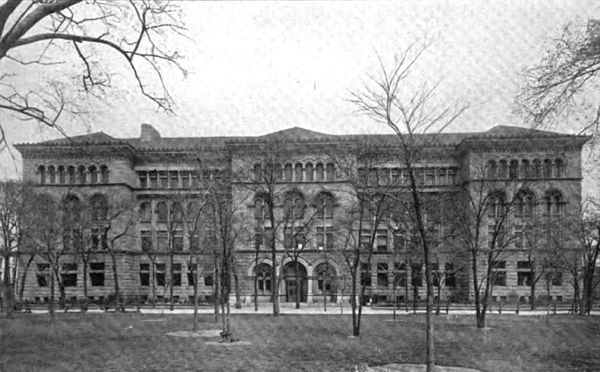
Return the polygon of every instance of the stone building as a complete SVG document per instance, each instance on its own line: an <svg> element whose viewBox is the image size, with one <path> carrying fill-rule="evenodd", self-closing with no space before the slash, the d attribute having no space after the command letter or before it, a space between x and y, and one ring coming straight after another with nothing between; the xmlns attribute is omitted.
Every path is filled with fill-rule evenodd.
<svg viewBox="0 0 600 372"><path fill-rule="evenodd" d="M194 232L186 221L210 183L229 195L239 231L235 245L235 271L241 302L252 303L255 291L261 301L268 301L274 286L271 274L272 259L268 239L276 239L276 264L283 269L279 295L282 301L295 302L298 295L301 302L338 301L350 293L350 278L344 256L344 240L336 222L345 218L349 206L356 202L352 182L364 182L369 188L386 187L406 178L404 166L398 161L397 137L390 135L331 135L295 128L255 137L196 137L164 138L150 125L142 124L140 138L115 138L102 132L39 143L16 145L23 157L23 180L33 182L39 190L67 203L91 206L96 221L89 224L90 237L84 261L75 244L84 244L66 231L63 239L64 253L61 257L60 275L67 299L80 299L84 296L83 283L86 274L87 298L100 300L114 292L113 256L115 260L121 294L146 300L152 297L187 302L192 294L194 260L190 252L207 244L201 229ZM589 137L498 125L485 132L419 136L425 153L415 165L415 174L424 194L459 197L461 193L472 192L477 181L489 184L511 180L519 187L519 203L511 234L513 238L494 269L494 297L527 296L532 269L526 258L528 242L523 238L526 224L517 220L536 211L559 215L577 212L581 202L581 148ZM424 269L418 258L407 259L405 238L391 222L373 228L373 254L369 264L362 263L361 283L367 286L367 294L375 301L391 300L394 295L401 300L424 296ZM443 298L465 298L473 294L466 257L446 248L435 263L435 281ZM33 262L27 276L25 298L41 302L48 299L49 264L39 255ZM256 180L257 174L263 174L267 156L277 168L273 186L278 194L278 226L270 226L261 194L267 186ZM207 301L212 296L215 279L209 257L197 263L203 268L199 294ZM553 280L552 297L564 300L573 294L567 276L565 272ZM351 158L365 143L372 147L367 151L375 154L368 164L359 159L343 163L340 154Z"/></svg>

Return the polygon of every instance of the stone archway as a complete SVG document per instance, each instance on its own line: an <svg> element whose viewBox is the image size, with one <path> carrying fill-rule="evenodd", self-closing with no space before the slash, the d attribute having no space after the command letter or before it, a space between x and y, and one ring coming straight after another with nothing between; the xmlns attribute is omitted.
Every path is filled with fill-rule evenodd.
<svg viewBox="0 0 600 372"><path fill-rule="evenodd" d="M294 303L307 302L308 292L308 279L307 270L303 263L291 261L285 264L283 268L283 273L285 292L285 301Z"/></svg>
<svg viewBox="0 0 600 372"><path fill-rule="evenodd" d="M328 262L322 262L315 266L313 273L313 302L337 302L337 293L338 289L337 280L338 273L335 267Z"/></svg>

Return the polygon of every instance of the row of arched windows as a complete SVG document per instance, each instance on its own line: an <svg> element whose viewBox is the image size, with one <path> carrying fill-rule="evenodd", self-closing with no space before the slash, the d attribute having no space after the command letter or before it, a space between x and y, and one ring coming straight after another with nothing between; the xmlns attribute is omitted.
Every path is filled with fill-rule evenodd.
<svg viewBox="0 0 600 372"><path fill-rule="evenodd" d="M109 183L109 171L107 165L102 165L98 167L94 165L88 167L81 165L77 167L73 166L61 166L48 165L50 166L40 165L37 169L38 179L40 184L88 184Z"/></svg>
<svg viewBox="0 0 600 372"><path fill-rule="evenodd" d="M255 182L264 182L265 179L270 180L288 182L321 182L326 181L331 182L335 180L335 165L332 163L323 163L319 162L314 165L311 163L304 164L300 163L293 164L287 163L283 165L277 164L267 166L263 169L262 164L255 164L253 168L253 177Z"/></svg>
<svg viewBox="0 0 600 372"><path fill-rule="evenodd" d="M516 217L521 217L525 218L530 217L539 212L546 216L559 216L563 214L565 202L562 193L556 189L547 190L544 194L541 200L538 200L535 193L532 190L526 189L518 193L514 202L514 213ZM502 216L507 207L507 199L505 193L500 191L492 194L489 201L488 218L494 218Z"/></svg>
<svg viewBox="0 0 600 372"><path fill-rule="evenodd" d="M284 213L284 218L289 220L296 219L304 219L306 215L307 207L304 195L298 191L288 192L284 197L283 207ZM328 192L321 192L316 197L314 201L314 207L315 217L320 219L327 218L333 218L334 210L334 196ZM268 219L265 196L257 195L254 200L254 211L255 219L264 221Z"/></svg>
<svg viewBox="0 0 600 372"><path fill-rule="evenodd" d="M544 159L546 160L535 159L531 161L528 159L513 159L489 160L486 165L487 178L494 179L498 178L503 179L508 178L512 179L521 178L558 178L565 177L565 163L561 158L554 159Z"/></svg>
<svg viewBox="0 0 600 372"><path fill-rule="evenodd" d="M409 174L407 169L401 168L358 168L358 179L360 184L369 186L386 185L403 185L408 183L409 179ZM417 168L413 169L416 182L420 185L452 185L456 184L458 175L458 168L452 167L440 167L436 168Z"/></svg>
<svg viewBox="0 0 600 372"><path fill-rule="evenodd" d="M178 223L183 222L185 218L189 220L194 220L198 217L197 215L200 211L197 202L192 202L188 203L185 210L183 208L183 204L179 202L168 203L164 201L159 201L153 204L151 201L143 201L139 207L139 222L148 223L152 222L153 211L156 218L156 223L162 223L173 222Z"/></svg>

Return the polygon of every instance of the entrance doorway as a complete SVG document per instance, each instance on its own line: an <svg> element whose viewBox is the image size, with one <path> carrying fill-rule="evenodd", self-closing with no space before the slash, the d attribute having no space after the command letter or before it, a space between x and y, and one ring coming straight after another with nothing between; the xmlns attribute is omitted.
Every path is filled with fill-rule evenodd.
<svg viewBox="0 0 600 372"><path fill-rule="evenodd" d="M284 267L285 289L285 298L286 302L296 302L298 298L300 302L307 302L308 286L306 268L300 263L288 262Z"/></svg>

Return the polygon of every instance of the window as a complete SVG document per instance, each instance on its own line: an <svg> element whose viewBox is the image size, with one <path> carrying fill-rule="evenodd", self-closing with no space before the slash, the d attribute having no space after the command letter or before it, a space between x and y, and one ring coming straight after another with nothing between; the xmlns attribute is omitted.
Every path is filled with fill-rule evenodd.
<svg viewBox="0 0 600 372"><path fill-rule="evenodd" d="M169 250L169 246L168 235L167 231L158 231L157 234L157 247L158 251L162 252L166 252Z"/></svg>
<svg viewBox="0 0 600 372"><path fill-rule="evenodd" d="M41 287L46 287L50 284L49 283L50 265L45 263L38 263L37 266L37 274L36 274L38 286Z"/></svg>
<svg viewBox="0 0 600 372"><path fill-rule="evenodd" d="M435 288L440 286L441 278L441 273L440 273L438 264L434 263L435 264L430 264L430 270L431 274L432 284Z"/></svg>
<svg viewBox="0 0 600 372"><path fill-rule="evenodd" d="M456 287L456 272L454 271L454 267L453 263L445 263L445 286L448 287Z"/></svg>
<svg viewBox="0 0 600 372"><path fill-rule="evenodd" d="M293 175L292 165L290 164L285 164L284 170L285 180L287 182L291 182L293 178L292 179Z"/></svg>
<svg viewBox="0 0 600 372"><path fill-rule="evenodd" d="M499 162L498 173L498 177L503 179L507 177L507 164L506 160L500 160Z"/></svg>
<svg viewBox="0 0 600 372"><path fill-rule="evenodd" d="M178 188L180 187L179 182L179 175L177 171L170 171L169 173L170 183L169 187L172 188Z"/></svg>
<svg viewBox="0 0 600 372"><path fill-rule="evenodd" d="M63 166L59 166L58 169L58 180L60 184L64 184L65 182L65 171Z"/></svg>
<svg viewBox="0 0 600 372"><path fill-rule="evenodd" d="M77 264L73 263L64 263L61 268L61 279L64 287L73 287L77 286Z"/></svg>
<svg viewBox="0 0 600 372"><path fill-rule="evenodd" d="M173 222L179 223L183 222L183 211L181 203L175 201L172 205L171 213Z"/></svg>
<svg viewBox="0 0 600 372"><path fill-rule="evenodd" d="M168 213L167 204L164 202L160 202L156 204L156 209L155 211L157 215L157 222L162 223L166 223L168 220Z"/></svg>
<svg viewBox="0 0 600 372"><path fill-rule="evenodd" d="M140 264L139 265L139 269L140 285L143 286L149 286L150 284L150 265L147 263L142 263Z"/></svg>
<svg viewBox="0 0 600 372"><path fill-rule="evenodd" d="M86 182L86 170L84 166L79 166L78 171L78 182L81 184L85 184Z"/></svg>
<svg viewBox="0 0 600 372"><path fill-rule="evenodd" d="M316 168L316 181L323 181L324 179L324 167L322 163L317 163Z"/></svg>
<svg viewBox="0 0 600 372"><path fill-rule="evenodd" d="M109 183L109 173L108 169L106 165L102 165L100 168L101 176L101 182L104 183Z"/></svg>
<svg viewBox="0 0 600 372"><path fill-rule="evenodd" d="M272 288L271 273L271 267L266 264L260 264L255 267L255 272L257 283L258 292L262 294L266 294L271 292Z"/></svg>
<svg viewBox="0 0 600 372"><path fill-rule="evenodd" d="M160 184L160 188L168 188L168 172L164 171L160 171L159 174Z"/></svg>
<svg viewBox="0 0 600 372"><path fill-rule="evenodd" d="M518 161L513 159L513 160L510 161L509 168L509 177L510 179L514 179L518 178L519 174L519 163Z"/></svg>
<svg viewBox="0 0 600 372"><path fill-rule="evenodd" d="M90 277L91 285L94 286L104 286L105 276L104 269L105 271L105 264L102 262L93 262L91 263L90 264Z"/></svg>
<svg viewBox="0 0 600 372"><path fill-rule="evenodd" d="M397 185L401 184L400 173L401 175L401 170L397 168L393 168L391 171L391 180L393 185Z"/></svg>
<svg viewBox="0 0 600 372"><path fill-rule="evenodd" d="M558 158L557 160L556 158L554 162L555 166L555 177L559 178L564 176L565 171L564 166L562 159Z"/></svg>
<svg viewBox="0 0 600 372"><path fill-rule="evenodd" d="M321 294L326 293L331 293L334 282L336 275L335 269L327 263L323 263L318 265L315 269L315 274L317 278L317 289Z"/></svg>
<svg viewBox="0 0 600 372"><path fill-rule="evenodd" d="M393 246L395 251L397 252L401 252L405 247L406 240L404 234L405 234L403 230L399 229L398 229L394 231L393 240Z"/></svg>
<svg viewBox="0 0 600 372"><path fill-rule="evenodd" d="M39 183L41 184L45 184L46 181L45 168L44 166L39 166L38 169Z"/></svg>
<svg viewBox="0 0 600 372"><path fill-rule="evenodd" d="M535 178L540 178L541 176L541 163L539 159L535 159L534 161L533 159L532 173L532 177Z"/></svg>
<svg viewBox="0 0 600 372"><path fill-rule="evenodd" d="M188 286L194 286L194 284L196 281L196 272L197 264L193 263L192 264L188 264L187 269L187 278Z"/></svg>
<svg viewBox="0 0 600 372"><path fill-rule="evenodd" d="M173 234L173 239L172 237L173 243L173 248L174 252L182 252L183 250L183 231L175 231Z"/></svg>
<svg viewBox="0 0 600 372"><path fill-rule="evenodd" d="M525 159L521 161L521 178L530 178L531 176L531 172L529 160Z"/></svg>
<svg viewBox="0 0 600 372"><path fill-rule="evenodd" d="M146 223L151 222L151 206L150 202L144 202L140 204L139 215L140 221Z"/></svg>
<svg viewBox="0 0 600 372"><path fill-rule="evenodd" d="M367 250L368 250L372 247L371 244L371 233L369 229L363 229L361 232L360 238L361 248Z"/></svg>
<svg viewBox="0 0 600 372"><path fill-rule="evenodd" d="M455 168L449 168L447 172L448 176L448 184L453 185L455 185L457 182L457 169Z"/></svg>
<svg viewBox="0 0 600 372"><path fill-rule="evenodd" d="M553 271L551 274L551 284L554 286L562 286L563 284L563 277L562 272L558 271Z"/></svg>
<svg viewBox="0 0 600 372"><path fill-rule="evenodd" d="M155 265L156 285L159 286L165 286L165 271L166 265L163 263L156 263Z"/></svg>
<svg viewBox="0 0 600 372"><path fill-rule="evenodd" d="M297 196L295 200L294 201L294 218L297 219L302 219L304 218L305 210L305 205L304 198L301 196Z"/></svg>
<svg viewBox="0 0 600 372"><path fill-rule="evenodd" d="M263 242L263 231L261 227L257 227L255 230L255 249L257 250L262 246Z"/></svg>
<svg viewBox="0 0 600 372"><path fill-rule="evenodd" d="M158 180L158 175L156 171L151 171L150 173L149 171L150 183L150 187L152 188L156 188L158 187L158 183L157 178Z"/></svg>
<svg viewBox="0 0 600 372"><path fill-rule="evenodd" d="M54 166L49 166L48 169L49 183L51 184L55 184L56 182L56 175Z"/></svg>
<svg viewBox="0 0 600 372"><path fill-rule="evenodd" d="M200 248L200 238L198 234L199 233L193 232L195 233L190 234L188 238L189 238L189 249L193 252L195 252L199 250Z"/></svg>
<svg viewBox="0 0 600 372"><path fill-rule="evenodd" d="M383 288L387 288L388 286L388 264L386 263L377 263L377 287Z"/></svg>
<svg viewBox="0 0 600 372"><path fill-rule="evenodd" d="M172 266L172 285L175 286L181 286L181 277L182 265L179 263L174 263Z"/></svg>
<svg viewBox="0 0 600 372"><path fill-rule="evenodd" d="M428 185L434 185L435 183L435 169L426 169L425 172L425 184Z"/></svg>
<svg viewBox="0 0 600 372"><path fill-rule="evenodd" d="M493 282L494 287L495 286L506 286L506 261L498 261L493 264L492 270Z"/></svg>
<svg viewBox="0 0 600 372"><path fill-rule="evenodd" d="M313 173L313 166L311 163L307 163L309 164L306 164L305 171L306 181L308 182L312 182L314 178Z"/></svg>
<svg viewBox="0 0 600 372"><path fill-rule="evenodd" d="M552 161L548 159L545 159L543 163L543 177L546 178L551 178L552 176Z"/></svg>
<svg viewBox="0 0 600 372"><path fill-rule="evenodd" d="M151 252L153 249L152 239L152 235L151 231L141 231L141 248L143 252Z"/></svg>
<svg viewBox="0 0 600 372"><path fill-rule="evenodd" d="M92 212L91 216L93 221L97 221L106 220L108 215L108 203L105 196L100 194L97 194L92 197L90 201Z"/></svg>
<svg viewBox="0 0 600 372"><path fill-rule="evenodd" d="M258 220L263 221L264 217L264 200L260 198L256 198L254 202L254 215L256 220Z"/></svg>
<svg viewBox="0 0 600 372"><path fill-rule="evenodd" d="M387 251L388 243L388 239L387 230L377 230L376 243L376 249L377 253L386 253Z"/></svg>
<svg viewBox="0 0 600 372"><path fill-rule="evenodd" d="M317 227L317 245L320 250L322 248L333 249L334 244L333 229L333 227Z"/></svg>
<svg viewBox="0 0 600 372"><path fill-rule="evenodd" d="M497 177L497 165L495 161L493 160L489 160L487 166L487 178L493 179Z"/></svg>
<svg viewBox="0 0 600 372"><path fill-rule="evenodd" d="M189 188L189 185L190 175L189 171L182 171L180 172L181 176L181 182L180 187L183 188Z"/></svg>
<svg viewBox="0 0 600 372"><path fill-rule="evenodd" d="M301 249L306 246L306 235L303 227L296 227L294 230L294 238L293 236L294 242L294 246L299 249Z"/></svg>
<svg viewBox="0 0 600 372"><path fill-rule="evenodd" d="M396 288L401 287L405 287L407 284L407 274L406 265L403 263L395 262L394 265L394 284Z"/></svg>
<svg viewBox="0 0 600 372"><path fill-rule="evenodd" d="M370 168L369 170L367 184L369 186L374 186L378 184L378 169L376 168Z"/></svg>
<svg viewBox="0 0 600 372"><path fill-rule="evenodd" d="M198 171L191 173L191 188L199 188L200 186L200 174Z"/></svg>
<svg viewBox="0 0 600 372"><path fill-rule="evenodd" d="M367 185L368 181L367 179L368 173L366 169L364 168L359 168L357 171L358 180L361 186L363 186Z"/></svg>
<svg viewBox="0 0 600 372"><path fill-rule="evenodd" d="M69 166L67 169L68 174L69 178L69 184L75 184L75 169L73 166Z"/></svg>
<svg viewBox="0 0 600 372"><path fill-rule="evenodd" d="M270 227L265 227L264 230L264 243L265 247L269 247L270 248L274 242L274 233L272 228Z"/></svg>
<svg viewBox="0 0 600 372"><path fill-rule="evenodd" d="M326 167L327 181L331 182L334 181L335 177L335 167L333 163L328 163Z"/></svg>
<svg viewBox="0 0 600 372"><path fill-rule="evenodd" d="M525 246L523 226L522 224L515 224L514 229L514 245L516 249L521 249Z"/></svg>
<svg viewBox="0 0 600 372"><path fill-rule="evenodd" d="M420 264L412 264L411 267L411 283L413 287L421 287L423 283L422 279L422 265Z"/></svg>
<svg viewBox="0 0 600 372"><path fill-rule="evenodd" d="M303 168L302 164L298 163L295 166L295 175L294 173L295 181L298 182L302 182L303 180Z"/></svg>
<svg viewBox="0 0 600 372"><path fill-rule="evenodd" d="M517 284L520 286L530 286L532 282L533 276L533 272L531 262L527 261L517 261Z"/></svg>
<svg viewBox="0 0 600 372"><path fill-rule="evenodd" d="M209 274L204 276L204 286L208 287L212 287L214 284L214 276L211 274Z"/></svg>
<svg viewBox="0 0 600 372"><path fill-rule="evenodd" d="M552 217L559 218L563 213L563 207L564 203L562 198L562 194L559 191L553 190L546 192L545 199L545 213L548 217Z"/></svg>
<svg viewBox="0 0 600 372"><path fill-rule="evenodd" d="M95 166L90 166L89 169L90 179L90 183L94 184L98 183L98 174L97 170Z"/></svg>
<svg viewBox="0 0 600 372"><path fill-rule="evenodd" d="M92 228L91 231L91 246L93 250L102 249L106 250L108 248L107 233L107 229L105 228Z"/></svg>
<svg viewBox="0 0 600 372"><path fill-rule="evenodd" d="M292 228L288 227L285 227L284 230L284 248L288 248L287 249L293 248L293 232Z"/></svg>
<svg viewBox="0 0 600 372"><path fill-rule="evenodd" d="M367 287L372 285L371 280L371 272L369 264L365 263L361 263L360 270L360 282L361 286L367 286Z"/></svg>
<svg viewBox="0 0 600 372"><path fill-rule="evenodd" d="M147 172L143 171L144 172L138 172L138 174L139 184L140 188L147 188L148 186L148 176ZM97 175L96 176L97 178Z"/></svg>

